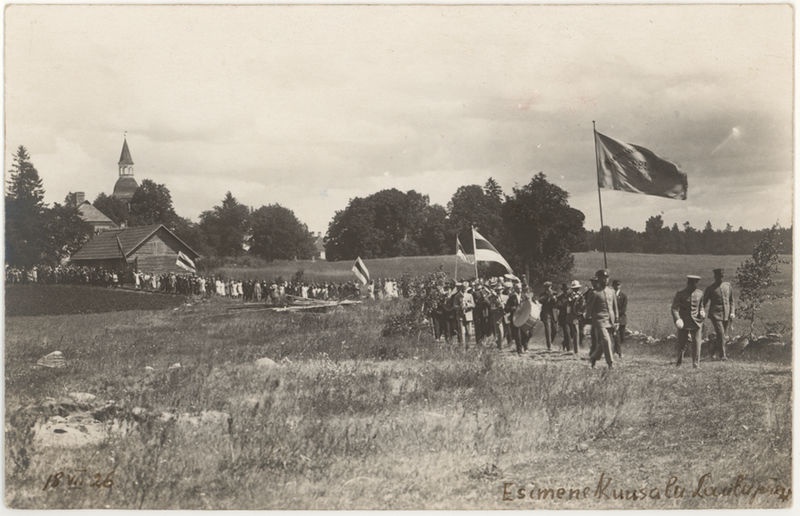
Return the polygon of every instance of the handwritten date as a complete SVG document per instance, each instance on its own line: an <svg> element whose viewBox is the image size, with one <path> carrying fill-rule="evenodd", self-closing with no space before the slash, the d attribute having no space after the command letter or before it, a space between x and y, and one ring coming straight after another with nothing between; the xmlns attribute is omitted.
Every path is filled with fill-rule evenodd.
<svg viewBox="0 0 800 516"><path fill-rule="evenodd" d="M43 490L54 489L75 489L92 488L99 489L103 488L110 489L113 485L114 470L107 473L102 473L98 472L92 473L85 469L78 469L69 471L60 471L49 474L44 484Z"/></svg>

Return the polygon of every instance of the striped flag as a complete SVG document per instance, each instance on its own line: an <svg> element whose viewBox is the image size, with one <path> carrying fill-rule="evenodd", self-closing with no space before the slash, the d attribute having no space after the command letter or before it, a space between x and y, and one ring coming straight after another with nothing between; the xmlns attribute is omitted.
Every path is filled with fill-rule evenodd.
<svg viewBox="0 0 800 516"><path fill-rule="evenodd" d="M456 238L456 257L469 264L473 264L474 262L470 260L466 254L458 236Z"/></svg>
<svg viewBox="0 0 800 516"><path fill-rule="evenodd" d="M500 263L506 268L509 273L513 272L509 264L495 248L492 244L481 235L473 228L473 237L475 244L475 260L482 261L486 261Z"/></svg>
<svg viewBox="0 0 800 516"><path fill-rule="evenodd" d="M196 273L196 269L194 261L181 251L178 252L176 259L176 266L177 266L187 271L192 273Z"/></svg>
<svg viewBox="0 0 800 516"><path fill-rule="evenodd" d="M683 200L687 198L688 183L686 174L679 169L675 164L661 158L651 151L643 147L618 141L595 131L597 158L598 187Z"/></svg>
<svg viewBox="0 0 800 516"><path fill-rule="evenodd" d="M352 271L361 283L365 285L370 282L369 272L366 266L360 257L357 257L352 268Z"/></svg>

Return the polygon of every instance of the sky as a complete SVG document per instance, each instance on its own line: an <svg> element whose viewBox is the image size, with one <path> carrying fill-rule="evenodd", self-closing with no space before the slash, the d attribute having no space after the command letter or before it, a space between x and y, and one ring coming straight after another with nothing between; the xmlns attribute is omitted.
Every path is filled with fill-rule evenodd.
<svg viewBox="0 0 800 516"><path fill-rule="evenodd" d="M539 172L570 193L569 204L585 213L587 230L600 228L592 120L602 134L642 146L679 165L689 178L687 201L602 190L605 225L643 230L647 217L661 214L666 223L757 228L792 223L793 185L793 13L790 5L540 6L117 6L13 5L5 10L5 169L18 145L25 145L42 178L48 202L61 202L69 191L85 191L87 199L112 192L124 133L135 164L135 177L167 185L178 214L196 221L201 212L220 204L227 191L252 208L277 203L289 208L313 231L324 233L335 212L345 208L349 200L387 188L414 189L444 207L458 187L495 178L507 194Z"/></svg>

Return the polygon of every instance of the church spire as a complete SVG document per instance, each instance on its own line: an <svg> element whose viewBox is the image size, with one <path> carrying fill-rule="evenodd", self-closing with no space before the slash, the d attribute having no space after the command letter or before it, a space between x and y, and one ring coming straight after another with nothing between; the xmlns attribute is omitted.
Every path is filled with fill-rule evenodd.
<svg viewBox="0 0 800 516"><path fill-rule="evenodd" d="M120 158L118 163L120 176L133 176L133 167L134 163L131 157L127 142L126 136L124 136L124 140Z"/></svg>

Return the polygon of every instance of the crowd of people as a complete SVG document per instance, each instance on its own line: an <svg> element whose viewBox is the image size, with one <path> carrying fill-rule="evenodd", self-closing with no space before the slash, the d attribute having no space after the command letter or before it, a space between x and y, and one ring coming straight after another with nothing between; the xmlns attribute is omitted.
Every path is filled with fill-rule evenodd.
<svg viewBox="0 0 800 516"><path fill-rule="evenodd" d="M426 285L424 313L430 320L436 340L451 342L454 338L461 344L494 342L499 349L509 345L520 355L527 354L533 328L541 321L547 351L559 346L562 351L577 355L581 347L589 347L589 360L592 367L603 358L611 369L615 358L622 358L624 341L626 336L628 299L618 278L609 283L609 272L601 268L590 280L586 288L577 280L561 284L558 291L550 281L545 281L538 296L524 281L495 278L457 283L439 280ZM723 281L724 270L714 268L715 281L703 291L696 289L700 276L692 275L687 276L687 287L675 295L671 309L678 336L678 357L676 365L680 366L687 351L691 353L694 368L698 367L702 338L703 322L708 312L714 331L712 355L726 361L725 345L730 322L735 316L735 299L730 284Z"/></svg>
<svg viewBox="0 0 800 516"><path fill-rule="evenodd" d="M423 313L430 320L435 340L451 342L454 338L461 344L494 342L499 349L508 344L520 355L527 353L533 328L539 321L543 326L546 349L560 346L562 351L577 355L580 348L589 343L589 358L592 368L602 357L611 368L615 357L622 358L627 322L627 297L618 278L609 283L609 272L604 269L598 270L586 288L577 280L561 284L558 291L550 281L545 281L539 296L523 281L501 277L460 282L438 279L423 283L405 278L399 282L393 278L377 278L362 286L357 282L307 282L300 280L242 280L213 275L163 273L157 274L131 270L120 272L99 267L38 265L25 270L6 265L6 284L76 284L109 287L127 286L139 290L205 297L213 296L285 306L290 296L303 299L336 300L366 298L374 300L390 300L422 295ZM713 269L714 282L704 290L698 289L699 275L687 275L687 287L675 293L671 307L671 314L678 336L678 356L676 364L680 366L687 351L691 354L693 366L699 366L704 321L708 315L714 331L712 357L727 360L725 346L731 321L735 318L735 300L731 285L723 280L724 269Z"/></svg>

